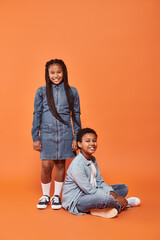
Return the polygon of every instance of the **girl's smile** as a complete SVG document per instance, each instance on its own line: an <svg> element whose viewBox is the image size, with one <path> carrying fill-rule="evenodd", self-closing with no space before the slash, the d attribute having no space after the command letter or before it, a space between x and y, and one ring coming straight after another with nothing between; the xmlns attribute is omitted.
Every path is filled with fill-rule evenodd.
<svg viewBox="0 0 160 240"><path fill-rule="evenodd" d="M49 66L48 71L49 73L49 77L50 81L56 85L59 85L63 80L63 71L61 65L57 64L53 64Z"/></svg>

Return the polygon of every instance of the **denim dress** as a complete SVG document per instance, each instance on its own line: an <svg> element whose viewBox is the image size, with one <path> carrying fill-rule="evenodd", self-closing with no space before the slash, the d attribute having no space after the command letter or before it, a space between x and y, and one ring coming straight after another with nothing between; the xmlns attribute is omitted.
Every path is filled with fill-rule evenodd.
<svg viewBox="0 0 160 240"><path fill-rule="evenodd" d="M33 141L41 141L41 146L40 159L57 160L72 158L75 156L72 150L72 140L76 140L76 136L78 132L81 128L80 113L80 109L79 96L76 88L72 87L71 88L73 94L74 102L74 109L76 118L80 126L79 126L72 117L73 128L71 122L71 117L69 107L63 82L59 85L52 84L53 95L54 99L55 105L59 114L64 121L67 122L67 125L56 119L51 113L49 109L46 94L46 86L43 86L38 89L35 96L34 106L32 135Z"/></svg>

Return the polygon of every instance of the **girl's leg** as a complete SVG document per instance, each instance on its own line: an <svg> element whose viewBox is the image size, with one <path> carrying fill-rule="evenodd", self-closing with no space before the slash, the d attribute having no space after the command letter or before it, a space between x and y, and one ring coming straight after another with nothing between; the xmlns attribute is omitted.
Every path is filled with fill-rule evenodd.
<svg viewBox="0 0 160 240"><path fill-rule="evenodd" d="M54 165L54 161L52 160L42 160L42 164L41 177L41 182L45 184L49 183L50 181L51 183L52 170Z"/></svg>
<svg viewBox="0 0 160 240"><path fill-rule="evenodd" d="M52 201L51 205L52 209L59 209L61 208L61 204L60 195L63 185L65 174L65 160L54 160L55 168L55 181L54 196L52 197Z"/></svg>
<svg viewBox="0 0 160 240"><path fill-rule="evenodd" d="M128 193L128 187L124 184L114 184L116 185L111 185L111 186L114 190L114 191L117 195L125 197Z"/></svg>
<svg viewBox="0 0 160 240"><path fill-rule="evenodd" d="M80 198L77 204L77 207L78 211L87 213L88 212L93 209L97 209L112 208L116 208L118 211L119 213L120 209L120 204L110 195L106 194L103 192L99 192L94 194L89 195L85 195Z"/></svg>
<svg viewBox="0 0 160 240"><path fill-rule="evenodd" d="M64 180L65 174L65 160L54 160L55 166L55 186L54 195L56 195L60 196L60 195L62 188Z"/></svg>
<svg viewBox="0 0 160 240"><path fill-rule="evenodd" d="M52 171L54 164L53 160L42 160L42 164L41 177L41 181L43 196L38 200L40 200L38 204L37 203L37 208L40 209L45 209L48 205L50 201L50 189L51 181Z"/></svg>
<svg viewBox="0 0 160 240"><path fill-rule="evenodd" d="M52 170L54 165L54 161L52 160L42 160L42 164L41 177L41 182L43 195L47 195L50 196L50 188L51 182Z"/></svg>
<svg viewBox="0 0 160 240"><path fill-rule="evenodd" d="M65 173L65 160L54 160L55 168L55 181L59 182L63 182L64 181Z"/></svg>

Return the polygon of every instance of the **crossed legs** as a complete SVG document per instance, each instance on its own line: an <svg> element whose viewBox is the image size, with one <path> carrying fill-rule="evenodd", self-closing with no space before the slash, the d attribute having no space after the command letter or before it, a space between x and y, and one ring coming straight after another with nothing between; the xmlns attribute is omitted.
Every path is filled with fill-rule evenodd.
<svg viewBox="0 0 160 240"><path fill-rule="evenodd" d="M78 202L77 204L77 208L80 212L84 212L86 213L93 209L99 209L110 208L114 208L118 210L119 213L121 208L121 207L119 203L114 199L114 197L102 191L99 192L94 194L88 195L87 194L81 197ZM118 184L114 185L111 185L114 190L114 192L118 195L125 197L127 195L128 191L128 187L124 184Z"/></svg>

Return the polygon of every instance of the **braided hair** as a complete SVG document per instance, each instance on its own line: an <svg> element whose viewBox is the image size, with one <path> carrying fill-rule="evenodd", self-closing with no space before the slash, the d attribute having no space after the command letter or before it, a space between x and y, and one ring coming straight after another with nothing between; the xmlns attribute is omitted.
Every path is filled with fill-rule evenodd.
<svg viewBox="0 0 160 240"><path fill-rule="evenodd" d="M54 117L63 123L67 125L67 122L62 119L58 112L56 108L54 99L53 95L52 86L52 82L50 81L48 69L50 65L54 64L58 64L62 67L63 75L64 86L66 94L68 105L69 105L70 113L73 118L79 126L81 126L80 125L76 118L74 110L74 99L72 91L68 83L68 74L67 69L65 64L62 60L58 59L53 59L47 62L46 61L45 70L46 90L46 95L49 108L50 111Z"/></svg>

